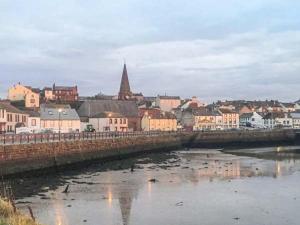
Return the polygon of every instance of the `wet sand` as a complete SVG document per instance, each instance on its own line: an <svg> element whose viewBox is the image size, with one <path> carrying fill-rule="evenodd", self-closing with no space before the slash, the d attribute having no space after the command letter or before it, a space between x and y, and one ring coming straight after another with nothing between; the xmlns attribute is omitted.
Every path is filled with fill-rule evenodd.
<svg viewBox="0 0 300 225"><path fill-rule="evenodd" d="M278 148L244 149L228 149L224 150L198 149L185 150L168 153L160 153L145 155L134 158L110 162L103 164L95 163L85 168L71 170L53 175L32 178L12 179L5 183L11 185L17 201L17 207L27 213L26 205L30 205L37 219L46 225L78 225L82 224L99 225L142 225L194 225L198 224L207 225L241 224L250 225L256 224L293 225L299 224L300 218L300 168L299 147L282 147ZM63 193L68 184L69 186L68 193ZM133 173L130 169L134 165Z"/></svg>

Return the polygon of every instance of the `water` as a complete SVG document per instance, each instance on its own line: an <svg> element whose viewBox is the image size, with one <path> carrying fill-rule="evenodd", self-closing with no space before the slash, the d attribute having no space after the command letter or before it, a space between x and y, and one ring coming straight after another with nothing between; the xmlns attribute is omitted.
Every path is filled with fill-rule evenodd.
<svg viewBox="0 0 300 225"><path fill-rule="evenodd" d="M167 153L160 153L140 156L132 159L116 161L104 164L97 163L85 168L70 170L61 174L31 178L17 179L9 181L14 191L17 201L17 207L28 213L26 206L30 205L38 221L46 225L78 225L82 224L97 225L198 225L222 225L227 224L264 225L300 225L300 215L300 147L281 147L241 150L242 149L229 150L227 154L217 150L197 149ZM69 183L69 194L62 193ZM132 164L136 167L133 173L129 170ZM149 182L153 178L156 182Z"/></svg>

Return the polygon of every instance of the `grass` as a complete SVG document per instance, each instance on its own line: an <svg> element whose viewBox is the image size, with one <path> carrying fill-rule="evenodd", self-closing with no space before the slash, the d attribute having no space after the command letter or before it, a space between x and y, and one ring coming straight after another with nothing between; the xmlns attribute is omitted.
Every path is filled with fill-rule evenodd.
<svg viewBox="0 0 300 225"><path fill-rule="evenodd" d="M1 199L0 200L0 225L40 225L32 220L29 216L26 216L17 211L15 213L13 206L8 202Z"/></svg>

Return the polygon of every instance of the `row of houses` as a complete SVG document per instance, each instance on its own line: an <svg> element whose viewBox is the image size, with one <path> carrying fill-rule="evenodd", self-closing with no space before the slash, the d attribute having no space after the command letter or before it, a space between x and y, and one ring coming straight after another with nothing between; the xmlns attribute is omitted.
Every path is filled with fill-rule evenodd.
<svg viewBox="0 0 300 225"><path fill-rule="evenodd" d="M110 131L126 132L127 131L138 131L142 130L147 131L159 130L164 131L172 131L177 130L177 121L175 115L169 112L164 112L158 109L153 110L139 109L135 101L107 100L91 100L82 102L76 110L69 105L55 104L42 104L38 110L20 110L9 101L0 101L0 133L15 132L27 132L34 133L41 132L59 132L63 133L87 131L105 132ZM92 127L92 130L88 129Z"/></svg>
<svg viewBox="0 0 300 225"><path fill-rule="evenodd" d="M277 112L261 113L259 112L245 113L240 116L240 126L242 127L263 128L269 129L280 128L288 128L299 129L300 127L300 112L298 111L294 111L289 113L285 112Z"/></svg>
<svg viewBox="0 0 300 225"><path fill-rule="evenodd" d="M181 103L177 108L173 108L166 111L155 105L148 107L138 105L136 101L110 100L88 100L81 102L77 108L73 108L69 105L59 104L43 104L36 110L23 110L16 107L9 101L0 101L0 132L16 132L17 130L26 131L26 127L31 132L42 132L46 131L67 133L70 132L93 131L101 132L114 131L122 132L131 131L152 131L156 130L165 131L174 131L179 129L199 131L200 130L222 130L246 128L265 128L269 129L280 128L300 128L300 112L296 111L286 113L281 111L264 113L260 112L248 112L240 115L237 111L224 107L217 107L206 106L195 99L191 99L186 103Z"/></svg>

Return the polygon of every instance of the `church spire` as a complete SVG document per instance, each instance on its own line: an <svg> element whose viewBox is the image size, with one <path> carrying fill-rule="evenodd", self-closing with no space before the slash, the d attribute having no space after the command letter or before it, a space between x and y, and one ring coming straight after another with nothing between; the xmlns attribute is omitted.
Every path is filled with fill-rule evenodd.
<svg viewBox="0 0 300 225"><path fill-rule="evenodd" d="M118 97L119 100L128 100L132 95L130 88L128 76L126 65L126 63L124 63L123 71L122 76L120 87L120 89Z"/></svg>

